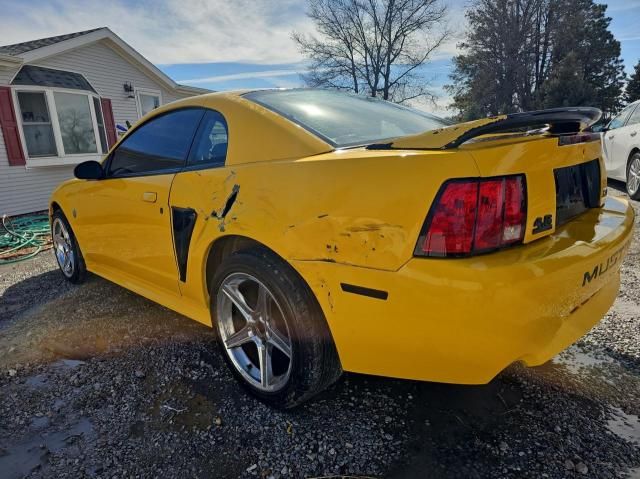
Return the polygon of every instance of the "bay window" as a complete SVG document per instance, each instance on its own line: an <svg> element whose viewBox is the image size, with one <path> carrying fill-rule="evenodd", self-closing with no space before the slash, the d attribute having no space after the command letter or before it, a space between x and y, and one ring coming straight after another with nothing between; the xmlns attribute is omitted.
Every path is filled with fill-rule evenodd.
<svg viewBox="0 0 640 479"><path fill-rule="evenodd" d="M102 154L108 151L104 120L99 96L84 77L76 73L31 66L24 66L12 83L15 109L21 127L20 132L27 156L27 166L39 166L73 164L90 159L99 160Z"/></svg>

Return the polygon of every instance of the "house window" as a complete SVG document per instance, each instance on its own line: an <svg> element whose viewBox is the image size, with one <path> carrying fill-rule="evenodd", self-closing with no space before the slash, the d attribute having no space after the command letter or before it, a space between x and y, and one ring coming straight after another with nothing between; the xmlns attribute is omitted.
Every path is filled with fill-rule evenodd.
<svg viewBox="0 0 640 479"><path fill-rule="evenodd" d="M138 112L140 117L145 115L155 109L159 107L161 103L161 96L159 91L138 89L137 88L136 92Z"/></svg>
<svg viewBox="0 0 640 479"><path fill-rule="evenodd" d="M54 92L54 97L63 145L64 150L66 154L98 153L96 143L96 129L94 125L90 108L89 96L71 93Z"/></svg>
<svg viewBox="0 0 640 479"><path fill-rule="evenodd" d="M27 154L27 166L37 166L73 164L90 159L100 160L100 155L108 151L104 119L98 94L81 74L27 65L22 68L11 83L14 94L14 103L21 125L20 131Z"/></svg>
<svg viewBox="0 0 640 479"><path fill-rule="evenodd" d="M24 135L29 158L30 157L57 156L57 151L50 114L47 105L46 97L44 92L18 92L17 96L19 101Z"/></svg>
<svg viewBox="0 0 640 479"><path fill-rule="evenodd" d="M28 160L33 158L32 166L78 163L87 159L95 159L108 151L104 123L99 98L93 94L71 90L32 88L28 90L18 87L16 94L17 104L22 122L22 133L28 156Z"/></svg>

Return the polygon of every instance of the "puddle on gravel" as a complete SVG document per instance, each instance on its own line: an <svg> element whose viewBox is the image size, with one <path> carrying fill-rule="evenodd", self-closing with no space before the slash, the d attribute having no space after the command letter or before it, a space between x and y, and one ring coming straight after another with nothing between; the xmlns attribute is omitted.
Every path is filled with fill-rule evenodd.
<svg viewBox="0 0 640 479"><path fill-rule="evenodd" d="M40 388L46 386L47 380L47 376L44 374L38 374L36 375L30 376L25 379L25 384L30 387L35 388Z"/></svg>
<svg viewBox="0 0 640 479"><path fill-rule="evenodd" d="M64 451L67 457L76 457L82 453L82 446L80 442L86 443L95 440L95 434L92 423L86 418L82 418L70 428L61 431L46 433L39 431L44 427L49 426L41 424L46 418L38 418L40 422L31 426L32 434L22 440L5 446L0 444L0 470L4 479L15 479L22 478L30 474L36 468L45 468L50 454Z"/></svg>
<svg viewBox="0 0 640 479"><path fill-rule="evenodd" d="M112 354L141 345L188 341L208 336L213 338L213 331L208 327L191 320L107 281L97 277L91 277L87 283L70 291L66 294L28 311L0 329L0 369L12 367L17 364L47 362L59 360L85 360L98 355Z"/></svg>
<svg viewBox="0 0 640 479"><path fill-rule="evenodd" d="M565 389L570 388L585 394L615 403L625 402L632 403L636 398L640 403L640 376L620 362L603 352L597 352L585 351L579 347L574 345L543 365L532 368L544 381Z"/></svg>
<svg viewBox="0 0 640 479"><path fill-rule="evenodd" d="M132 426L131 435L138 437L144 434L145 427L149 426L156 430L171 430L176 431L186 429L204 430L215 424L214 418L216 410L215 399L211 394L199 390L199 384L195 382L173 381L162 387L161 393L147 412L148 421L139 421ZM157 385L147 385L151 388L157 388Z"/></svg>
<svg viewBox="0 0 640 479"><path fill-rule="evenodd" d="M628 472L627 479L640 479L640 468L636 468L632 469Z"/></svg>
<svg viewBox="0 0 640 479"><path fill-rule="evenodd" d="M57 361L50 366L55 369L61 370L65 370L69 369L72 370L85 363L85 362L81 360L69 359L62 359Z"/></svg>
<svg viewBox="0 0 640 479"><path fill-rule="evenodd" d="M75 370L79 366L85 363L84 361L68 359L61 359L50 364L50 369L59 372L70 370ZM40 388L46 387L49 377L44 373L41 373L29 376L24 379L24 384L31 388L39 389Z"/></svg>
<svg viewBox="0 0 640 479"><path fill-rule="evenodd" d="M640 445L640 418L635 415L625 413L621 408L613 407L612 409L613 417L607 421L607 429L619 437L629 442L632 442Z"/></svg>
<svg viewBox="0 0 640 479"><path fill-rule="evenodd" d="M572 347L555 357L551 362L558 364L563 365L573 374L579 375L593 370L591 368L614 364L614 360L610 356L600 355L597 356L593 353L589 352L585 352L575 347Z"/></svg>

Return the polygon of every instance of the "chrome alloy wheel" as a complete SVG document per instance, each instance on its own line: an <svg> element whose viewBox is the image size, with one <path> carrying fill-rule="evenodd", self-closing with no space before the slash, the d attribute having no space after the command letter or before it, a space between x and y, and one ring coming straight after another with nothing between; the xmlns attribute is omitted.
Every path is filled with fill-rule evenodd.
<svg viewBox="0 0 640 479"><path fill-rule="evenodd" d="M631 164L629 168L629 172L627 180L627 187L630 195L634 195L637 193L640 186L640 156L633 159Z"/></svg>
<svg viewBox="0 0 640 479"><path fill-rule="evenodd" d="M53 223L52 232L53 246L57 261L64 275L70 278L74 272L74 254L71 237L64 223L60 218L56 218Z"/></svg>
<svg viewBox="0 0 640 479"><path fill-rule="evenodd" d="M290 332L282 309L267 287L256 278L248 274L239 272L230 274L222 282L216 295L216 317L221 340L233 365L246 381L254 387L265 392L274 392L284 388L291 374L292 360L292 344Z"/></svg>

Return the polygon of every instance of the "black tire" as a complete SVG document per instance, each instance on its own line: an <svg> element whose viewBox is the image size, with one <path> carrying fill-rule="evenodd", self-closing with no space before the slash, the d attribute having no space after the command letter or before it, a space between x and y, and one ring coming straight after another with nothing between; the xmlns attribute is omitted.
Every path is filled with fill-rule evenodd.
<svg viewBox="0 0 640 479"><path fill-rule="evenodd" d="M285 261L263 248L252 248L234 253L225 259L217 270L211 283L210 297L213 326L217 333L220 350L235 378L250 392L264 402L278 409L290 409L309 399L336 381L342 374L339 358L329 329L321 309L315 297L303 279ZM230 354L223 344L216 314L216 305L218 292L225 279L235 273L250 275L260 281L269 291L282 310L291 341L291 368L288 378L280 390L268 392L255 387L241 374L230 358Z"/></svg>
<svg viewBox="0 0 640 479"><path fill-rule="evenodd" d="M630 183L632 179L631 174L632 164L633 166L635 162L636 171L640 164L640 152L635 152L630 158L627 165L626 178L626 191L630 198L637 201L640 200L640 185L636 186L635 192L630 187Z"/></svg>
<svg viewBox="0 0 640 479"><path fill-rule="evenodd" d="M77 284L84 282L86 275L86 266L79 246L70 224L61 210L55 210L52 216L51 224L52 232L52 237L54 240L53 252L61 272L65 279L72 283ZM56 243L54 236L54 231L58 221L64 226L69 237L69 246L72 253L70 260L71 270L65 270L58 254Z"/></svg>

